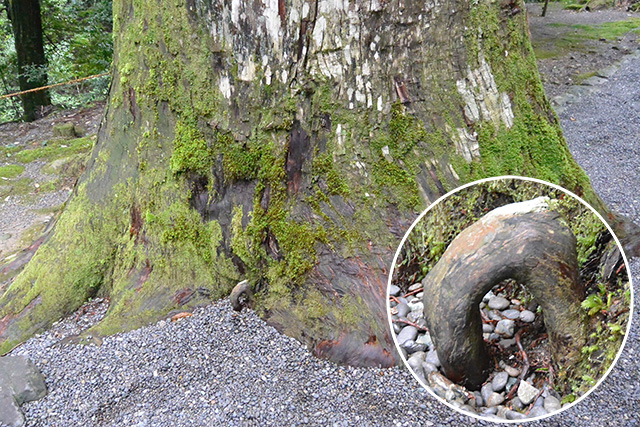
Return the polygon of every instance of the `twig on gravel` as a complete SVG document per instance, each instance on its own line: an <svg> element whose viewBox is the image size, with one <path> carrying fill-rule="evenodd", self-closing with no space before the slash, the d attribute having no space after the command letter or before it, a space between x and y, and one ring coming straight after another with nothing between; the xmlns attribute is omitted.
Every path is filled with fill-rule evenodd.
<svg viewBox="0 0 640 427"><path fill-rule="evenodd" d="M419 288L417 289L412 291L404 295L403 298L407 298L408 297L416 294L424 290L422 289L424 288Z"/></svg>
<svg viewBox="0 0 640 427"><path fill-rule="evenodd" d="M527 374L530 366L529 360L520 340L521 335L522 335L526 328L522 328L516 333L515 337L516 343L523 359L523 364L521 372L516 383L514 384L506 397L506 400L513 398L521 382L523 381Z"/></svg>
<svg viewBox="0 0 640 427"><path fill-rule="evenodd" d="M398 304L400 304L401 303L397 297L393 296L389 296L390 299Z"/></svg>
<svg viewBox="0 0 640 427"><path fill-rule="evenodd" d="M544 391L544 387L541 387L541 389L532 402L529 406L525 414L525 415L529 415L530 412L533 408L537 399L541 396Z"/></svg>
<svg viewBox="0 0 640 427"><path fill-rule="evenodd" d="M522 370L519 377L521 381L525 378L529 370L530 364L528 357L522 345L520 338L524 332L526 328L522 328L516 333L515 337L516 343L520 351L521 355L523 359L523 365Z"/></svg>
<svg viewBox="0 0 640 427"><path fill-rule="evenodd" d="M428 329L417 324L413 322L403 319L393 319L392 322L395 323L401 323L406 324L406 325L415 327L420 330L427 332L428 332Z"/></svg>

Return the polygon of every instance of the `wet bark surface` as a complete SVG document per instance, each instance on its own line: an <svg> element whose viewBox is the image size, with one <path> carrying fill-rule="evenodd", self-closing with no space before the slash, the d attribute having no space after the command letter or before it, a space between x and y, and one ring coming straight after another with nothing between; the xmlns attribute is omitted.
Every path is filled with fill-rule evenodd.
<svg viewBox="0 0 640 427"><path fill-rule="evenodd" d="M424 311L427 325L437 349L438 356L448 377L453 381L472 389L479 389L494 366L482 337L482 322L479 307L483 297L492 287L506 279L514 279L531 292L542 308L554 363L565 368L578 362L586 338L580 306L585 294L580 283L575 238L569 229L560 222L558 213L543 211L516 215L498 216L488 215L463 231L451 244L438 262L424 280Z"/></svg>

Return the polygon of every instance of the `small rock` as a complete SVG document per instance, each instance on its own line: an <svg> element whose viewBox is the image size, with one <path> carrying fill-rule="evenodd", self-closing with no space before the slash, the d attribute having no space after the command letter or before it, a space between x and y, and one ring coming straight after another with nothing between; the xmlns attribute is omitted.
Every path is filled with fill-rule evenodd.
<svg viewBox="0 0 640 427"><path fill-rule="evenodd" d="M525 419L526 417L525 415L519 412L512 410L507 410L505 414L505 418L509 420L514 420Z"/></svg>
<svg viewBox="0 0 640 427"><path fill-rule="evenodd" d="M506 372L498 372L493 379L492 384L493 391L497 392L502 391L505 387L508 380L509 376Z"/></svg>
<svg viewBox="0 0 640 427"><path fill-rule="evenodd" d="M407 340L402 344L402 348L406 350L408 354L412 354L416 352L423 352L427 350L427 346L424 344L419 344L417 343L413 340Z"/></svg>
<svg viewBox="0 0 640 427"><path fill-rule="evenodd" d="M431 363L427 362L423 362L422 364L422 368L426 374L429 374L438 370L438 368L434 365Z"/></svg>
<svg viewBox="0 0 640 427"><path fill-rule="evenodd" d="M432 388L438 387L444 390L448 390L453 384L451 381L438 372L431 372L428 376L428 381Z"/></svg>
<svg viewBox="0 0 640 427"><path fill-rule="evenodd" d="M418 319L423 317L423 315L422 311L418 312L419 311L412 311L406 316L407 320L408 320L415 323Z"/></svg>
<svg viewBox="0 0 640 427"><path fill-rule="evenodd" d="M493 392L493 388L491 383L487 383L487 384L482 385L480 393L482 398L486 405L486 403L488 399L491 395Z"/></svg>
<svg viewBox="0 0 640 427"><path fill-rule="evenodd" d="M540 407L533 407L529 413L529 417L532 418L542 416L548 414L548 413L544 408Z"/></svg>
<svg viewBox="0 0 640 427"><path fill-rule="evenodd" d="M506 389L507 392L510 392L511 388L516 384L517 380L517 378L512 377L511 376L507 382Z"/></svg>
<svg viewBox="0 0 640 427"><path fill-rule="evenodd" d="M488 315L491 320L499 321L503 319L503 317L500 312L493 310L489 312Z"/></svg>
<svg viewBox="0 0 640 427"><path fill-rule="evenodd" d="M400 294L401 290L398 286L394 285L390 285L389 290L389 295L393 296L397 296Z"/></svg>
<svg viewBox="0 0 640 427"><path fill-rule="evenodd" d="M414 371L422 367L426 353L422 351L418 351L418 352L413 353L407 362L408 364Z"/></svg>
<svg viewBox="0 0 640 427"><path fill-rule="evenodd" d="M480 392L476 391L473 392L475 399L474 398L476 407L480 407L484 405L484 401Z"/></svg>
<svg viewBox="0 0 640 427"><path fill-rule="evenodd" d="M397 340L399 345L402 346L406 341L411 340L415 340L416 337L418 332L417 328L413 326L405 326L400 332L397 336Z"/></svg>
<svg viewBox="0 0 640 427"><path fill-rule="evenodd" d="M514 309L510 309L502 312L503 316L507 318L508 319L515 320L519 319L521 314L520 311Z"/></svg>
<svg viewBox="0 0 640 427"><path fill-rule="evenodd" d="M558 410L561 409L561 402L555 397L551 395L548 396L548 397L544 399L544 403L543 406L546 411L550 413Z"/></svg>
<svg viewBox="0 0 640 427"><path fill-rule="evenodd" d="M8 240L13 236L9 233L3 233L1 234L0 235L0 241L4 241Z"/></svg>
<svg viewBox="0 0 640 427"><path fill-rule="evenodd" d="M467 405L461 405L459 409L468 413L475 415L477 414L473 407L469 405L465 404Z"/></svg>
<svg viewBox="0 0 640 427"><path fill-rule="evenodd" d="M495 296L491 298L490 298L488 302L488 304L489 308L499 310L503 310L509 307L510 304L508 300L502 297Z"/></svg>
<svg viewBox="0 0 640 427"><path fill-rule="evenodd" d="M494 331L494 326L490 324L483 324L483 333L490 333Z"/></svg>
<svg viewBox="0 0 640 427"><path fill-rule="evenodd" d="M433 344L429 333L427 332L426 332L422 334L418 336L419 337L414 340L418 343L428 345L426 346L431 347Z"/></svg>
<svg viewBox="0 0 640 427"><path fill-rule="evenodd" d="M78 131L73 123L62 123L53 126L53 136L56 137L71 139L80 136Z"/></svg>
<svg viewBox="0 0 640 427"><path fill-rule="evenodd" d="M0 388L0 425L4 426L17 427L23 426L25 422L24 417L20 410L19 406L9 391L1 387Z"/></svg>
<svg viewBox="0 0 640 427"><path fill-rule="evenodd" d="M488 407L484 412L483 410L482 415L495 415L497 412L497 408L495 407Z"/></svg>
<svg viewBox="0 0 640 427"><path fill-rule="evenodd" d="M407 315L411 310L410 306L406 303L402 303L398 305L397 304L396 308L398 311L398 316L401 318L405 318Z"/></svg>
<svg viewBox="0 0 640 427"><path fill-rule="evenodd" d="M525 310L520 313L520 320L522 320L524 322L530 323L534 321L535 319L535 314L532 312L528 310Z"/></svg>
<svg viewBox="0 0 640 427"><path fill-rule="evenodd" d="M521 381L520 385L517 392L518 396L524 405L528 405L535 399L539 392L539 390L527 382L525 381Z"/></svg>
<svg viewBox="0 0 640 427"><path fill-rule="evenodd" d="M520 399L517 396L510 400L510 406L514 409L520 410L524 408L524 406Z"/></svg>
<svg viewBox="0 0 640 427"><path fill-rule="evenodd" d="M432 364L437 367L441 366L437 353L435 349L431 349L426 355L425 361Z"/></svg>
<svg viewBox="0 0 640 427"><path fill-rule="evenodd" d="M514 335L515 328L515 324L513 320L508 319L500 320L496 326L495 331L498 334L502 335L503 337L510 338Z"/></svg>
<svg viewBox="0 0 640 427"><path fill-rule="evenodd" d="M410 308L412 313L416 313L416 312L422 315L424 308L423 302L419 301L420 302L412 302L408 304Z"/></svg>
<svg viewBox="0 0 640 427"><path fill-rule="evenodd" d="M515 346L515 338L511 338L509 339L504 339L500 340L499 344L506 349L511 348L509 347Z"/></svg>
<svg viewBox="0 0 640 427"><path fill-rule="evenodd" d="M486 401L486 405L490 407L493 406L497 406L504 402L505 398L502 394L494 392L493 391Z"/></svg>
<svg viewBox="0 0 640 427"><path fill-rule="evenodd" d="M423 283L416 283L412 285L408 288L409 293L410 292L411 292L418 289L421 289L423 285L421 284Z"/></svg>
<svg viewBox="0 0 640 427"><path fill-rule="evenodd" d="M492 291L489 291L483 298L482 302L487 303L488 303L491 298L495 296Z"/></svg>
<svg viewBox="0 0 640 427"><path fill-rule="evenodd" d="M518 369L511 366L505 364L504 366L501 366L510 377L517 377L520 375L521 371Z"/></svg>

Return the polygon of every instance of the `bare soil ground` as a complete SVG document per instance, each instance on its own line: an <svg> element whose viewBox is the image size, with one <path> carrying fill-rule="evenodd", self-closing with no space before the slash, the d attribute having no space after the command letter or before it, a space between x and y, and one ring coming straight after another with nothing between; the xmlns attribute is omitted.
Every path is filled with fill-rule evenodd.
<svg viewBox="0 0 640 427"><path fill-rule="evenodd" d="M527 6L529 26L534 50L538 59L538 65L547 96L551 99L566 92L572 85L581 84L601 70L621 60L624 55L632 53L639 48L639 34L627 28L640 27L640 13L631 13L621 9L577 12L563 9L561 2L550 3L545 17L541 17L542 3L534 3Z"/></svg>

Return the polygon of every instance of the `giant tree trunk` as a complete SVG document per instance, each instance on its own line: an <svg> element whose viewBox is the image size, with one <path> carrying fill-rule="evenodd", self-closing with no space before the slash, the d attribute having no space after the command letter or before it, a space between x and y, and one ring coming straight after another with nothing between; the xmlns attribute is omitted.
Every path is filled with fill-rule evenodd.
<svg viewBox="0 0 640 427"><path fill-rule="evenodd" d="M19 74L18 79L21 92L47 85L46 60L43 45L42 23L39 0L9 0L10 7L9 12L14 35L18 69ZM50 104L50 99L47 91L38 91L21 95L23 107L23 118L26 122L36 120L39 108Z"/></svg>
<svg viewBox="0 0 640 427"><path fill-rule="evenodd" d="M356 365L392 364L396 358L386 324L384 293L390 261L403 232L422 209L445 192L471 179L506 173L530 175L559 183L601 206L582 170L572 160L540 83L527 32L522 2L457 1L297 0L242 1L116 0L114 4L115 58L109 107L91 160L53 234L0 300L0 337L4 351L74 309L94 294L109 295L112 303L106 317L91 333L108 333L130 328L228 294L235 283L245 277L254 285L256 310L278 329L308 343L317 355Z"/></svg>

